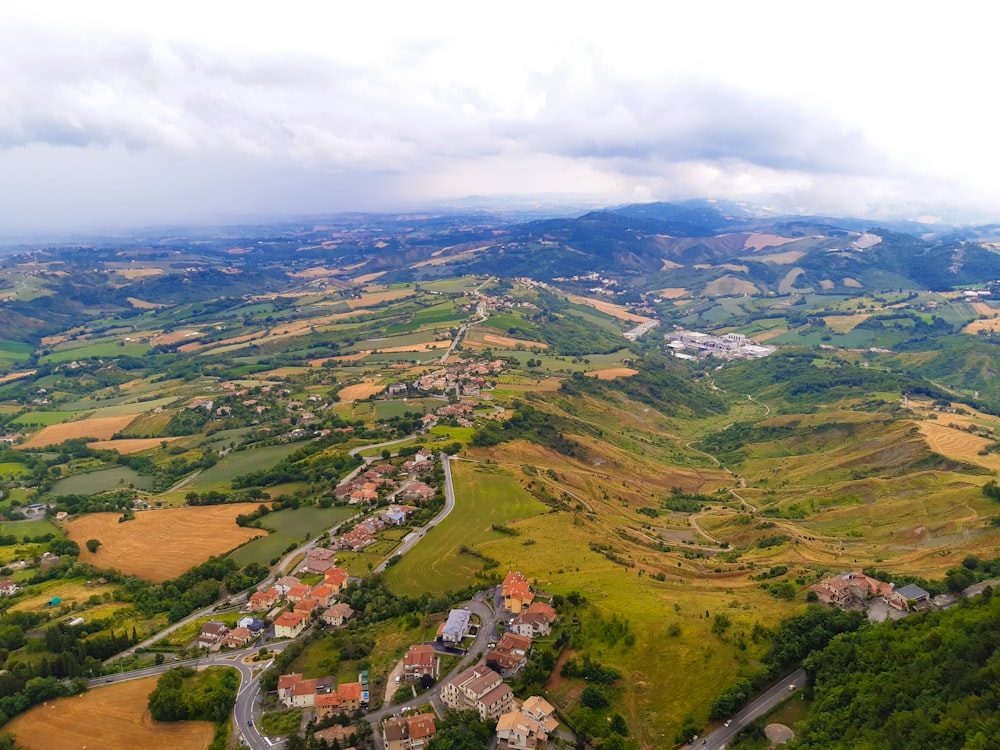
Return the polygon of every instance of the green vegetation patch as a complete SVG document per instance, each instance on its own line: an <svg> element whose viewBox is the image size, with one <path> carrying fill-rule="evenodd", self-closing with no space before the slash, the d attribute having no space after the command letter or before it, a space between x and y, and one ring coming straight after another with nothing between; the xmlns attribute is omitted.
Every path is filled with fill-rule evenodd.
<svg viewBox="0 0 1000 750"><path fill-rule="evenodd" d="M497 466L473 465L462 462L452 462L452 470L456 487L456 507L442 523L428 531L426 537L386 572L387 582L394 591L415 595L421 593L439 594L465 587L483 567L483 559L463 552L482 542L504 536L491 528L494 524L503 525L546 512L547 508L523 489L514 476Z"/></svg>
<svg viewBox="0 0 1000 750"><path fill-rule="evenodd" d="M283 510L266 515L261 521L262 527L273 531L268 535L251 541L233 552L230 556L241 566L254 562L265 564L282 554L291 545L298 545L307 537L315 537L326 529L350 517L359 511L355 508L339 506L330 508L310 507Z"/></svg>
<svg viewBox="0 0 1000 750"><path fill-rule="evenodd" d="M123 466L119 466L89 473L76 475L59 480L52 488L51 495L87 495L98 494L113 489L130 484L141 489L152 489L154 477L140 475L133 469Z"/></svg>

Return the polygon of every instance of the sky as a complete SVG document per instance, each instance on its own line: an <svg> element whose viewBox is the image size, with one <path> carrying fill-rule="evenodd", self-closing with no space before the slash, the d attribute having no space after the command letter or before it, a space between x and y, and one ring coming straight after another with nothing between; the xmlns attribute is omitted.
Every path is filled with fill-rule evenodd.
<svg viewBox="0 0 1000 750"><path fill-rule="evenodd" d="M742 200L773 211L958 221L1000 221L1000 138L996 137L999 101L993 89L994 31L985 6L914 2L697 2L379 2L141 2L4 0L0 5L0 233L63 231L355 211L409 211L470 196L557 197L605 205L691 198Z"/></svg>

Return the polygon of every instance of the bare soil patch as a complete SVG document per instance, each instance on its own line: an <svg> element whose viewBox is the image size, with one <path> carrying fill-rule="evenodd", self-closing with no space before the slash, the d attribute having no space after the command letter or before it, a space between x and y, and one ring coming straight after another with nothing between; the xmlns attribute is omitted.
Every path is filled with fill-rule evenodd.
<svg viewBox="0 0 1000 750"><path fill-rule="evenodd" d="M788 332L788 329L784 327L780 327L758 333L750 337L752 340L759 343L764 342Z"/></svg>
<svg viewBox="0 0 1000 750"><path fill-rule="evenodd" d="M746 280L729 275L726 275L710 282L705 287L705 294L711 296L742 295L755 295L759 293L759 289L752 283Z"/></svg>
<svg viewBox="0 0 1000 750"><path fill-rule="evenodd" d="M441 341L434 341L417 344L380 348L373 350L382 353L415 352L427 351L444 348L448 348L451 344L451 340L445 340Z"/></svg>
<svg viewBox="0 0 1000 750"><path fill-rule="evenodd" d="M662 297L668 299L676 299L688 294L688 290L685 288L665 288L658 291L658 294Z"/></svg>
<svg viewBox="0 0 1000 750"><path fill-rule="evenodd" d="M779 293L788 294L792 293L795 289L794 285L799 276L800 276L804 273L804 269L797 267L789 270L779 284Z"/></svg>
<svg viewBox="0 0 1000 750"><path fill-rule="evenodd" d="M8 373L0 378L0 383L5 383L35 374L37 370L32 370Z"/></svg>
<svg viewBox="0 0 1000 750"><path fill-rule="evenodd" d="M523 345L528 348L532 348L547 349L549 344L542 342L523 340L505 336L492 334L483 334L483 341L501 346L513 348L519 345Z"/></svg>
<svg viewBox="0 0 1000 750"><path fill-rule="evenodd" d="M193 338L202 334L202 332L197 330L182 330L168 333L164 333L156 336L151 339L151 345L171 345L191 340Z"/></svg>
<svg viewBox="0 0 1000 750"><path fill-rule="evenodd" d="M159 268L145 267L147 268L138 268L120 269L116 272L122 276L130 280L161 275L165 272Z"/></svg>
<svg viewBox="0 0 1000 750"><path fill-rule="evenodd" d="M591 306L600 311L617 318L623 320L640 323L648 322L650 318L646 317L630 312L623 306L600 300L593 299L576 295L567 295L572 302Z"/></svg>
<svg viewBox="0 0 1000 750"><path fill-rule="evenodd" d="M869 313L844 316L826 316L823 318L827 327L837 333L845 334L848 333L870 317Z"/></svg>
<svg viewBox="0 0 1000 750"><path fill-rule="evenodd" d="M682 268L684 265L667 259L662 259L662 270L672 270Z"/></svg>
<svg viewBox="0 0 1000 750"><path fill-rule="evenodd" d="M368 283L375 280L379 278L387 272L384 271L377 272L363 275L354 278L353 280L355 283L362 284Z"/></svg>
<svg viewBox="0 0 1000 750"><path fill-rule="evenodd" d="M159 447L161 443L173 441L179 439L178 437L166 437L162 438L128 438L113 440L96 441L88 443L87 447L97 450L114 450L122 454L131 454L154 448Z"/></svg>
<svg viewBox="0 0 1000 750"><path fill-rule="evenodd" d="M831 280L825 279L819 281L820 287L824 290L830 290L834 288L836 284Z"/></svg>
<svg viewBox="0 0 1000 750"><path fill-rule="evenodd" d="M127 301L134 307L138 309L158 309L166 306L167 305L150 302L134 297L126 297Z"/></svg>
<svg viewBox="0 0 1000 750"><path fill-rule="evenodd" d="M397 289L366 293L359 299L353 299L347 300L347 304L353 309L358 308L370 307L385 302L398 300L415 295L415 291L411 289ZM360 278L354 280L359 282Z"/></svg>
<svg viewBox="0 0 1000 750"><path fill-rule="evenodd" d="M845 287L856 288L864 288L864 285L860 282L854 279L849 277L845 277L842 281Z"/></svg>
<svg viewBox="0 0 1000 750"><path fill-rule="evenodd" d="M72 521L67 527L68 536L81 545L80 560L104 568L115 568L157 583L176 577L212 556L222 554L265 532L237 526L235 520L238 515L248 513L258 507L253 502L224 505L174 508L139 512L132 521L119 523L120 513L89 514ZM99 539L102 544L96 553L90 553L84 545L87 539Z"/></svg>
<svg viewBox="0 0 1000 750"><path fill-rule="evenodd" d="M931 450L950 458L976 464L995 470L1000 469L1000 455L993 453L979 456L979 452L994 442L989 439L954 428L942 423L949 415L943 415L940 421L921 421L917 423L920 431Z"/></svg>
<svg viewBox="0 0 1000 750"><path fill-rule="evenodd" d="M387 387L383 384L377 384L372 380L367 380L363 383L347 386L338 392L338 396L341 401L362 400L371 396L379 393Z"/></svg>
<svg viewBox="0 0 1000 750"><path fill-rule="evenodd" d="M627 367L619 367L615 368L608 368L600 370L585 372L585 376L594 377L600 380L612 380L624 377L630 377L638 373L638 371Z"/></svg>
<svg viewBox="0 0 1000 750"><path fill-rule="evenodd" d="M744 243L744 249L750 249L757 251L770 247L775 247L796 241L796 238L784 238L779 236L767 234L749 234Z"/></svg>
<svg viewBox="0 0 1000 750"><path fill-rule="evenodd" d="M971 302L971 306L976 313L980 315L992 316L998 312L998 309L985 302L984 301Z"/></svg>
<svg viewBox="0 0 1000 750"><path fill-rule="evenodd" d="M147 678L109 685L75 696L44 703L13 719L5 728L15 734L19 745L29 750L79 750L85 748L108 750L133 750L137 748L156 748L160 750L189 750L208 747L214 735L214 724L205 721L155 722L147 710L148 695L155 688L158 676Z"/></svg>
<svg viewBox="0 0 1000 750"><path fill-rule="evenodd" d="M992 318L985 320L975 320L969 323L960 330L964 333L975 335L982 331L993 332L1000 331L1000 318Z"/></svg>
<svg viewBox="0 0 1000 750"><path fill-rule="evenodd" d="M54 425L48 426L33 435L23 443L15 447L19 449L34 449L61 443L68 439L88 437L104 440L110 439L113 435L127 427L136 417L135 414L117 416L99 417Z"/></svg>
<svg viewBox="0 0 1000 750"><path fill-rule="evenodd" d="M693 268L700 270L705 270L713 268L717 268L742 273L749 273L749 268L745 265L740 265L729 263L723 263L718 265L704 264L695 264Z"/></svg>
<svg viewBox="0 0 1000 750"><path fill-rule="evenodd" d="M369 350L363 350L353 354L320 358L307 361L311 367L321 367L326 361L341 362L352 362L362 360L372 352Z"/></svg>
<svg viewBox="0 0 1000 750"><path fill-rule="evenodd" d="M764 263L779 265L788 265L796 262L805 255L805 252L799 251L788 251L786 252L754 256L753 260Z"/></svg>

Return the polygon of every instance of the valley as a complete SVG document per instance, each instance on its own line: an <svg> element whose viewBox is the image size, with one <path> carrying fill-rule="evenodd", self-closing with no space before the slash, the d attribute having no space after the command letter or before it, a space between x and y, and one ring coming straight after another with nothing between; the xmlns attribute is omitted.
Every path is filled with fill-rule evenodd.
<svg viewBox="0 0 1000 750"><path fill-rule="evenodd" d="M958 230L931 237L830 219L752 219L679 204L652 204L559 219L506 223L485 216L333 218L324 226L278 225L250 236L209 235L196 242L168 238L13 252L0 260L0 280L10 292L0 309L0 441L0 578L19 588L0 599L0 643L8 676L0 680L0 708L5 720L100 675L194 657L199 628L215 617L234 628L250 592L303 566L309 548L329 549L352 583L340 596L355 618L340 628L317 625L282 666L315 678L334 673L342 683L366 672L375 711L394 667L410 644L431 641L450 610L519 570L561 617L551 637L538 640L526 670L510 679L518 699L543 693L567 729L595 747L671 747L719 723L712 705L742 680L761 688L787 672L770 656L784 624L814 608L809 586L830 574L851 571L954 593L991 575L986 562L1000 557L1000 508L988 488L1000 465L1000 393L995 381L998 256ZM682 329L774 347L762 358L728 359L670 346ZM562 667L586 659L618 673L595 702L585 680ZM116 659L117 653L196 613L197 618L156 647ZM439 524L427 525L445 504L441 454L447 454L456 506ZM339 540L353 525L377 517L372 541L356 548ZM55 635L79 617L86 632L63 644ZM7 726L18 734L45 707L35 707ZM414 467L425 453L435 457L433 473ZM240 736L231 726L220 748ZM413 532L420 541L396 554ZM360 475L368 484L340 490Z"/></svg>

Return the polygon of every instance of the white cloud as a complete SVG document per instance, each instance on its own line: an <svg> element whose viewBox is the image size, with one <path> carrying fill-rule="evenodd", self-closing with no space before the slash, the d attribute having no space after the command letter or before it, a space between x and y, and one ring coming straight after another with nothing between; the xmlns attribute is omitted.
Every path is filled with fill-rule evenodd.
<svg viewBox="0 0 1000 750"><path fill-rule="evenodd" d="M8 2L0 6L0 165L7 169L0 220L13 224L29 215L10 208L26 201L51 222L76 222L87 196L64 189L43 191L33 172L48 174L50 183L81 185L98 174L107 201L87 214L107 223L209 211L218 213L355 208L362 197L377 209L395 200L510 192L592 192L616 200L688 197L767 197L793 208L868 213L912 209L937 201L985 206L1000 196L992 94L982 88L983 72L992 68L990 30L975 11L919 3L839 4L713 2L678 5L564 3L429 3L337 4L306 1L289 3ZM232 183L207 168L234 170L255 189L204 191L192 202L190 185Z"/></svg>

